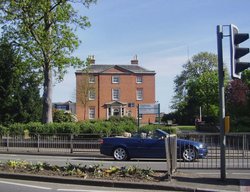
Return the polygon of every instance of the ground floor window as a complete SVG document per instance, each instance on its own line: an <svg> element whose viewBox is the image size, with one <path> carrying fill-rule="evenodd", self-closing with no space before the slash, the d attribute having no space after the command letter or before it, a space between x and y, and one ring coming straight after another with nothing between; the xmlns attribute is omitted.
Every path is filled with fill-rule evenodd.
<svg viewBox="0 0 250 192"><path fill-rule="evenodd" d="M95 108L93 107L89 107L89 119L95 119Z"/></svg>

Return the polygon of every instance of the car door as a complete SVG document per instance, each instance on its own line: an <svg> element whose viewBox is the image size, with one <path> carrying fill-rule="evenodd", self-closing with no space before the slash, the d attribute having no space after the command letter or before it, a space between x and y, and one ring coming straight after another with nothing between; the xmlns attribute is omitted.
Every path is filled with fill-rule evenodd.
<svg viewBox="0 0 250 192"><path fill-rule="evenodd" d="M165 158L166 156L165 145L165 141L164 139L154 138L146 138L148 139L144 139L143 144L143 151L140 153L143 153L143 156L151 158Z"/></svg>
<svg viewBox="0 0 250 192"><path fill-rule="evenodd" d="M165 157L165 146L164 139L160 139L142 138L129 138L131 139L126 139L126 147L131 158L161 158Z"/></svg>
<svg viewBox="0 0 250 192"><path fill-rule="evenodd" d="M128 151L130 157L133 158L140 157L144 157L145 151L145 142L144 140L146 139L138 138L131 138L126 140L126 147Z"/></svg>

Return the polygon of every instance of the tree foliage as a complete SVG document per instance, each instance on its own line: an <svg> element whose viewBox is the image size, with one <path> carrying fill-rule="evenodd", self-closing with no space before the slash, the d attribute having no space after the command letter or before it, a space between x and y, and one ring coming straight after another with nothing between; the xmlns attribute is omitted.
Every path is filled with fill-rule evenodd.
<svg viewBox="0 0 250 192"><path fill-rule="evenodd" d="M180 75L176 76L174 81L175 85L175 95L174 95L172 108L175 109L179 117L178 119L184 123L193 123L195 116L198 116L200 107L201 107L203 112L206 116L217 115L218 111L218 89L217 56L214 54L205 52L201 52L200 54L194 55L190 61L183 65L183 70Z"/></svg>
<svg viewBox="0 0 250 192"><path fill-rule="evenodd" d="M40 82L40 79L32 69L32 67L27 63L22 62L20 58L10 43L3 39L0 43L0 96L0 124L8 124L16 122L23 122L36 121L40 120L41 115L42 103L40 96L40 90L39 86Z"/></svg>
<svg viewBox="0 0 250 192"><path fill-rule="evenodd" d="M76 118L72 113L67 111L61 110L54 110L53 113L53 122L61 123L64 122L76 122L77 119Z"/></svg>
<svg viewBox="0 0 250 192"><path fill-rule="evenodd" d="M187 98L189 106L193 106L192 108L194 109L193 114L198 113L199 109L200 106L203 110L204 115L209 116L214 116L218 114L218 100L219 102L218 93L218 75L217 71L207 71L202 74L195 80L192 80L188 82L187 86L188 96Z"/></svg>
<svg viewBox="0 0 250 192"><path fill-rule="evenodd" d="M247 70L242 73L242 79L235 79L230 82L226 88L226 114L230 116L231 124L231 130L234 131L249 132L250 130L249 126L250 118L250 114L249 110L250 104L250 96L249 92L250 88L250 71L248 70Z"/></svg>
<svg viewBox="0 0 250 192"><path fill-rule="evenodd" d="M88 8L90 4L95 2L97 0L41 0L19 0L15 1L11 0L1 0L0 5L0 23L5 34L16 46L20 47L20 54L24 60L32 64L33 68L43 76L43 122L46 123L52 122L52 77L52 73L56 76L58 80L62 80L63 76L67 71L67 67L72 66L83 66L84 63L78 58L71 55L78 47L80 42L75 32L78 27L84 29L90 26L90 23L87 17L80 15L73 6L74 4L78 3Z"/></svg>

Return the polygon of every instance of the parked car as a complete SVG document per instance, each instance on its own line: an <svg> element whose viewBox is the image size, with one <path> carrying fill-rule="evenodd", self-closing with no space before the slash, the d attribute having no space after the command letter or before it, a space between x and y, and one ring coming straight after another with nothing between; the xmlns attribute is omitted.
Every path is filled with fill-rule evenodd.
<svg viewBox="0 0 250 192"><path fill-rule="evenodd" d="M113 156L115 160L123 161L128 160L132 158L166 158L165 142L165 138L168 133L167 133L162 130L158 129L151 133L144 133L136 134L129 138L123 137L106 137L101 140L100 153L109 156ZM177 158L182 159L189 162L194 161L197 159L206 157L208 150L206 145L202 143L194 141L181 139L177 139Z"/></svg>

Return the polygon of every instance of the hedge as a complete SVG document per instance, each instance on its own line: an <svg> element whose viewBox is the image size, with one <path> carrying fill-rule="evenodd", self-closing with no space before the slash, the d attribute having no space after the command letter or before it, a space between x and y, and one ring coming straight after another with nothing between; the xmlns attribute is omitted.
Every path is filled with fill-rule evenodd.
<svg viewBox="0 0 250 192"><path fill-rule="evenodd" d="M117 134L122 134L124 131L129 132L135 132L137 127L134 119L130 118L111 118L113 119L107 121L105 120L95 120L80 122L73 122L55 123L43 124L39 122L31 122L26 124L18 123L12 124L7 127L2 125L0 125L0 134L3 135L9 134L13 135L24 134L24 131L28 131L29 133L52 134L61 133L84 134L101 134L105 136L108 136L114 134L119 135Z"/></svg>
<svg viewBox="0 0 250 192"><path fill-rule="evenodd" d="M44 124L37 122L33 122L25 124L19 123L12 124L7 127L0 125L0 134L3 135L9 134L12 135L23 135L25 131L29 133L50 134L64 133L81 134L100 134L104 136L116 135L120 135L126 132L134 133L135 132L147 132L155 130L157 128L164 130L169 133L175 133L175 128L172 128L159 125L149 125L143 126L138 129L136 122L134 119L126 117L127 118L112 118L108 121L104 120L99 120L79 122L55 123Z"/></svg>
<svg viewBox="0 0 250 192"><path fill-rule="evenodd" d="M152 124L150 125L145 125L139 128L139 132L144 132L149 133L147 132L152 131L156 129L160 129L170 134L175 134L177 132L176 127L172 127L161 125L156 125L158 124L154 125Z"/></svg>

